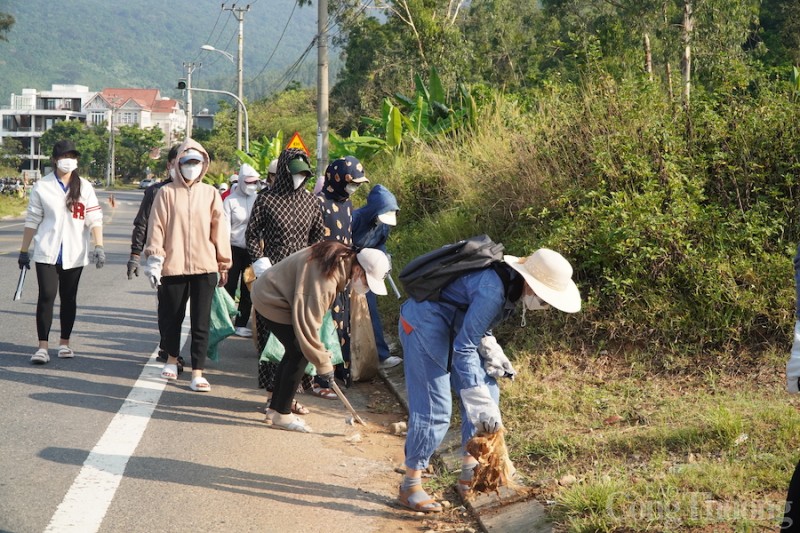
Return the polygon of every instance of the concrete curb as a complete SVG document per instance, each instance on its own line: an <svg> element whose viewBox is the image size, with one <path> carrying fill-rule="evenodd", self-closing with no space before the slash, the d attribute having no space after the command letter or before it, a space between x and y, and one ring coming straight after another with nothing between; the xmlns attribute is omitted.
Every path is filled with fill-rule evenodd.
<svg viewBox="0 0 800 533"><path fill-rule="evenodd" d="M501 490L500 498L493 495L480 495L473 500L463 502L477 520L483 531L487 533L517 531L523 531L531 533L552 533L552 527L544 507L536 500L522 500L514 502L512 498L519 497L511 490ZM439 451L434 454L433 461L448 471L457 471L461 468L460 445L460 430L451 426ZM408 401L402 364L389 369L380 369L379 374L403 407L408 413Z"/></svg>

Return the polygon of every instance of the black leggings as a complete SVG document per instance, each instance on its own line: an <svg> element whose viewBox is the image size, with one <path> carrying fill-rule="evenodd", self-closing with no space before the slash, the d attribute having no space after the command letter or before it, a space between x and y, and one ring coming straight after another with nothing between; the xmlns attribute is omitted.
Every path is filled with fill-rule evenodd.
<svg viewBox="0 0 800 533"><path fill-rule="evenodd" d="M228 273L228 279L225 288L232 298L235 298L236 289L238 284L240 297L238 308L239 314L235 320L235 327L245 327L250 319L252 305L250 293L244 281L243 272L251 263L249 254L246 249L232 246L232 266Z"/></svg>
<svg viewBox="0 0 800 533"><path fill-rule="evenodd" d="M35 263L39 290L36 313L37 332L39 341L47 342L52 324L55 299L57 294L60 296L60 322L61 326L60 339L69 341L77 314L77 297L78 287L83 267L68 269L63 269L61 264L53 265L41 263Z"/></svg>
<svg viewBox="0 0 800 533"><path fill-rule="evenodd" d="M203 370L208 352L211 305L218 277L216 273L180 276L165 276L161 278L158 306L158 317L159 329L162 335L162 348L171 356L178 357L180 350L181 325L185 317L187 300L190 300L191 340L191 361L193 370Z"/></svg>
<svg viewBox="0 0 800 533"><path fill-rule="evenodd" d="M293 400L298 387L304 375L305 368L308 362L300 348L292 325L281 324L264 319L273 335L283 344L285 351L283 358L277 366L275 374L274 388L270 404L270 408L282 414L290 414Z"/></svg>

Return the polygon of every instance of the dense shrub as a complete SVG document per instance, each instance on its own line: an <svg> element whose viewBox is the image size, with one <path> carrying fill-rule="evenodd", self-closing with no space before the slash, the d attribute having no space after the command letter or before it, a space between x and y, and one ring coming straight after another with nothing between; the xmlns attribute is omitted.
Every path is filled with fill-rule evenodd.
<svg viewBox="0 0 800 533"><path fill-rule="evenodd" d="M760 80L758 93L703 97L688 116L671 104L658 86L635 79L620 81L600 79L583 87L548 87L529 97L530 111L500 96L493 107L485 109L478 131L414 149L408 156L399 158L385 172L403 207L402 223L394 237L397 266L432 247L482 231L505 243L510 253L524 255L543 245L558 250L572 261L586 305L577 318L547 312L535 318L537 330L559 332L559 341L575 348L633 345L663 356L657 360L667 366L673 354L703 354L786 345L795 302L791 260L798 237L797 176L800 166L800 109L780 83ZM542 336L537 348L551 347L557 336Z"/></svg>

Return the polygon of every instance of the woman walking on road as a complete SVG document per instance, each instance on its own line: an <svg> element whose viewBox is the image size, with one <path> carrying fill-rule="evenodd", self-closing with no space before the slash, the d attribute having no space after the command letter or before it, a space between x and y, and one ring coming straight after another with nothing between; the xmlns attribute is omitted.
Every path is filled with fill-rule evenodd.
<svg viewBox="0 0 800 533"><path fill-rule="evenodd" d="M319 377L330 382L334 378L330 352L325 349L319 334L323 319L336 297L352 280L353 290L363 294L370 290L378 294L386 294L384 279L389 269L389 260L383 252L373 249L364 249L359 252L336 241L323 241L296 253L270 268L254 282L251 296L256 310L263 318L267 327L283 345L286 351L276 370L273 392L267 411L267 422L275 427L292 431L311 432L302 420L292 413L294 395L303 377L306 365L310 362L315 366Z"/></svg>
<svg viewBox="0 0 800 533"><path fill-rule="evenodd" d="M168 380L177 380L177 366L180 349L181 324L184 320L187 302L190 301L192 378L190 388L199 392L208 392L212 388L203 375L208 348L211 304L216 285L224 286L232 262L229 229L224 213L220 195L214 187L201 181L208 168L209 158L203 146L188 137L178 150L178 163L176 177L173 182L163 187L156 196L152 209L147 242L144 252L146 259L145 273L154 289L160 286L158 308L159 329L164 335L162 348L167 351L168 358L161 375Z"/></svg>
<svg viewBox="0 0 800 533"><path fill-rule="evenodd" d="M30 269L29 246L34 242L34 256L39 292L36 313L36 319L39 347L30 360L35 364L49 363L48 345L56 294L60 295L60 323L61 327L58 358L72 358L75 354L69 344L77 312L77 291L83 267L89 264L89 233L95 244L92 259L97 268L103 268L105 261L102 228L103 214L91 182L79 176L77 168L80 154L71 140L60 140L53 146L52 161L56 170L45 176L34 185L30 193L18 263L20 268Z"/></svg>

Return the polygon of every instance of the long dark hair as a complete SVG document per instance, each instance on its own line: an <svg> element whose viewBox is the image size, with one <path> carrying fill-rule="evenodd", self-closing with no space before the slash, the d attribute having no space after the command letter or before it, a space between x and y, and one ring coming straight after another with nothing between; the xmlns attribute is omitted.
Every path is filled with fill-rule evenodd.
<svg viewBox="0 0 800 533"><path fill-rule="evenodd" d="M66 208L71 211L73 204L79 201L81 194L81 180L77 169L74 169L71 174L70 183L66 195Z"/></svg>
<svg viewBox="0 0 800 533"><path fill-rule="evenodd" d="M349 246L345 245L338 241L322 241L312 245L309 261L315 261L319 263L324 276L327 280L332 277L341 261L354 259L357 250ZM357 261L353 260L350 272L350 278L355 278L363 269Z"/></svg>

